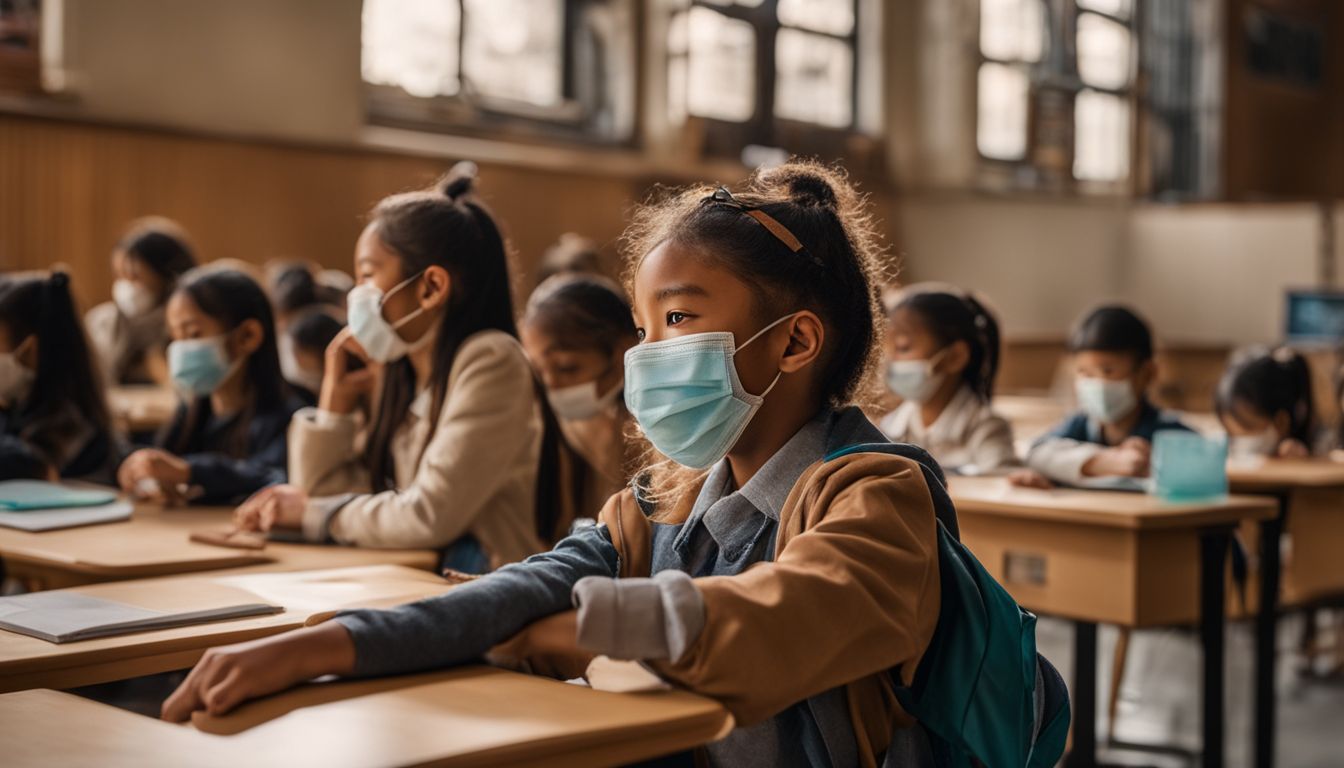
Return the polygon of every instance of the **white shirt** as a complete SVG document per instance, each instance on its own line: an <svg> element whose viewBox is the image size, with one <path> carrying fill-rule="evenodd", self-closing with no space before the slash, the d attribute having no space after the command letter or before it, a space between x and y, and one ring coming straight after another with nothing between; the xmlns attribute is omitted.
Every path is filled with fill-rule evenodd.
<svg viewBox="0 0 1344 768"><path fill-rule="evenodd" d="M965 474L981 474L1021 465L1015 453L1011 424L998 415L967 386L961 386L931 425L923 424L920 404L908 400L880 420L879 427L892 441L915 444L925 449L946 469L956 469Z"/></svg>

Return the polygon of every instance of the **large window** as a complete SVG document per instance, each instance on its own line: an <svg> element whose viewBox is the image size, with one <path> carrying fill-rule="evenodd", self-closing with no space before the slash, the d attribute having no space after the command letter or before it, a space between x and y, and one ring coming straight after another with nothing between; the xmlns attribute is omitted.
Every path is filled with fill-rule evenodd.
<svg viewBox="0 0 1344 768"><path fill-rule="evenodd" d="M634 121L634 0L365 0L363 7L362 74L369 89L371 117L377 121L462 130L512 131L523 134L556 135L603 141L630 139Z"/></svg>
<svg viewBox="0 0 1344 768"><path fill-rule="evenodd" d="M859 127L859 86L861 62L859 39L860 15L865 4L855 0L679 0L675 5L667 30L668 72L668 113L675 124L693 118L703 127L702 140L706 154L733 155L746 145L764 145L822 153L835 150Z"/></svg>
<svg viewBox="0 0 1344 768"><path fill-rule="evenodd" d="M1131 0L980 0L980 64L977 80L977 148L987 163L989 180L1010 186L1048 189L1095 185L1107 189L1119 189L1130 177L1132 134L1131 104L1135 53Z"/></svg>

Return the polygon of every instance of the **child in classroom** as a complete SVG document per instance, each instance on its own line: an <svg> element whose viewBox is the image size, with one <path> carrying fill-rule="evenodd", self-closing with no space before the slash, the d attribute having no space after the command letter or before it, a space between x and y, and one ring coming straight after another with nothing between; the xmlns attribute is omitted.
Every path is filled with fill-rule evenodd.
<svg viewBox="0 0 1344 768"><path fill-rule="evenodd" d="M669 460L652 466L643 483L608 500L600 525L579 529L552 550L406 607L345 612L322 625L208 652L163 707L163 718L179 722L201 708L215 714L322 674L387 675L468 663L507 641L500 654L635 658L667 681L724 702L739 724L727 737L706 747L713 765L876 764L914 730L892 695L893 674L908 681L930 642L940 609L934 501L924 465L900 455L863 452L831 457L846 446L886 441L852 401L877 366L882 319L874 287L880 283L877 241L857 193L841 175L814 163L791 163L759 173L742 193L696 187L640 208L629 232L628 278L640 343L625 354L625 401L648 439Z"/></svg>
<svg viewBox="0 0 1344 768"><path fill-rule="evenodd" d="M41 276L0 276L0 479L74 479L111 484L122 448L112 429L101 376L94 361L71 292L68 276L63 271Z"/></svg>
<svg viewBox="0 0 1344 768"><path fill-rule="evenodd" d="M179 278L198 264L183 228L168 219L152 217L135 221L113 250L111 260L114 279L112 286L113 301L97 305L86 314L85 322L89 337L103 373L112 384L143 383L169 384L165 350L169 341L165 316L166 304Z"/></svg>
<svg viewBox="0 0 1344 768"><path fill-rule="evenodd" d="M505 245L494 219L473 194L473 174L461 168L430 189L391 196L378 204L354 249L356 284L348 296L349 325L329 346L318 406L298 413L290 430L290 483L264 490L237 509L236 523L245 530L294 529L311 540L366 547L443 549L445 567L478 574L536 553L568 526L556 488L557 456L544 452L543 399L516 334Z"/></svg>
<svg viewBox="0 0 1344 768"><path fill-rule="evenodd" d="M305 311L299 313L279 332L278 341L281 369L284 378L306 406L316 406L325 368L325 353L331 343L344 327L343 323L334 316L334 312L322 307L310 307Z"/></svg>
<svg viewBox="0 0 1344 768"><path fill-rule="evenodd" d="M990 409L999 360L1000 344L998 322L978 298L947 285L913 285L896 295L887 318L885 382L890 392L902 399L901 405L881 419L879 426L891 441L917 444L930 452L944 468L970 474L984 474L1019 465L1010 424Z"/></svg>
<svg viewBox="0 0 1344 768"><path fill-rule="evenodd" d="M1010 478L1019 485L1048 487L1054 483L1085 485L1100 478L1141 478L1149 476L1152 441L1156 432L1167 429L1192 431L1176 417L1160 411L1150 402L1146 394L1157 375L1152 334L1147 323L1128 307L1110 305L1097 308L1086 315L1071 335L1069 346L1075 373L1075 391L1080 410L1033 444L1026 457L1027 470L1015 472Z"/></svg>
<svg viewBox="0 0 1344 768"><path fill-rule="evenodd" d="M606 500L627 485L638 457L633 449L635 442L627 439L630 415L623 398L625 352L638 342L629 303L617 283L595 274L559 274L543 282L529 297L520 326L520 339L547 393L547 398L568 446L577 454L578 466L573 481L578 487L570 491L579 500L578 515L594 518Z"/></svg>
<svg viewBox="0 0 1344 768"><path fill-rule="evenodd" d="M286 464L286 432L291 416L302 406L281 378L273 318L269 301L258 284L245 274L230 270L199 270L184 277L168 301L166 317L173 341L167 349L170 378L184 401L153 448L143 448L128 456L116 474L121 488L134 496L166 503L234 504L266 486L284 481Z"/></svg>
<svg viewBox="0 0 1344 768"><path fill-rule="evenodd" d="M1215 410L1228 436L1229 456L1237 458L1272 457L1305 457L1324 447L1314 413L1310 370L1305 357L1290 348L1281 347L1273 350L1253 349L1235 358L1221 377L1215 392Z"/></svg>

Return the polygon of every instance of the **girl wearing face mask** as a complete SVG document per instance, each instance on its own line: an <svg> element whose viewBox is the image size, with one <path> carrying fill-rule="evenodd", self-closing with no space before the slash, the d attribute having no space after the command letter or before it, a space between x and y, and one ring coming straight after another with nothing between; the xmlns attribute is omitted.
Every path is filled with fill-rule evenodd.
<svg viewBox="0 0 1344 768"><path fill-rule="evenodd" d="M281 367L284 377L306 406L316 406L324 372L326 350L345 326L325 308L311 308L289 322L286 328L279 332L279 350Z"/></svg>
<svg viewBox="0 0 1344 768"><path fill-rule="evenodd" d="M1306 358L1287 347L1273 350L1252 350L1241 355L1226 370L1218 385L1215 395L1215 409L1229 439L1229 456L1233 458L1307 457L1318 438L1311 389L1311 376Z"/></svg>
<svg viewBox="0 0 1344 768"><path fill-rule="evenodd" d="M133 452L118 469L118 484L134 497L174 504L190 501L206 504L234 504L265 486L285 481L287 428L292 414L302 406L281 378L271 308L263 291L250 277L232 270L198 271L184 277L168 302L166 316L173 340L166 351L172 383L184 402L158 440L158 446Z"/></svg>
<svg viewBox="0 0 1344 768"><path fill-rule="evenodd" d="M113 481L115 468L120 456L120 442L114 437L102 391L102 384L73 301L67 275L57 272L48 277L0 277L0 479L31 478L47 479L68 478L108 484Z"/></svg>
<svg viewBox="0 0 1344 768"><path fill-rule="evenodd" d="M1030 471L1015 474L1012 479L1021 485L1047 486L1052 482L1082 484L1092 477L1148 477L1152 440L1157 431L1168 429L1192 431L1174 416L1159 411L1148 400L1146 393L1156 378L1152 336L1147 324L1130 309L1119 306L1103 306L1089 313L1075 330L1069 342L1075 371L1075 392L1080 411L1034 443L1025 460Z"/></svg>
<svg viewBox="0 0 1344 768"><path fill-rule="evenodd" d="M880 428L893 441L917 444L930 452L944 468L979 474L1017 465L1011 425L990 409L999 354L999 332L997 322L977 298L949 287L915 285L898 295L888 314L885 381L889 390L904 402L880 421Z"/></svg>
<svg viewBox="0 0 1344 768"><path fill-rule="evenodd" d="M169 381L165 351L168 340L164 315L166 303L179 277L197 265L195 257L182 229L168 219L150 218L135 222L112 252L113 301L98 305L88 312L85 321L89 336L103 372L113 384L154 382L167 385Z"/></svg>
<svg viewBox="0 0 1344 768"><path fill-rule="evenodd" d="M543 282L530 296L520 327L521 340L535 371L546 389L549 404L578 466L573 475L571 494L578 502L578 516L595 517L606 499L626 485L639 455L626 436L630 415L623 402L624 353L637 342L630 306L618 285L603 277L591 275L558 275Z"/></svg>
<svg viewBox="0 0 1344 768"><path fill-rule="evenodd" d="M345 612L327 624L209 653L164 706L165 719L184 720L209 697L212 713L324 673L383 675L469 663L497 645L495 658L607 655L638 660L673 684L714 697L731 709L739 728L706 748L713 765L879 764L893 743L910 737L909 721L890 696L890 670L909 679L931 639L939 608L935 513L926 466L905 455L842 451L847 446L886 440L851 402L877 362L881 319L874 288L879 273L877 240L855 190L836 174L815 164L793 163L763 172L737 196L711 188L692 189L639 210L630 233L629 281L640 342L625 355L625 401L654 448L680 468L659 467L640 486L609 499L600 525L579 530L548 552L406 608Z"/></svg>
<svg viewBox="0 0 1344 768"><path fill-rule="evenodd" d="M265 490L238 508L237 524L248 529L292 528L311 539L357 546L443 549L445 567L478 574L537 552L570 522L560 518L555 455L542 452L544 430L537 388L516 332L504 242L494 221L473 195L470 171L457 171L432 189L392 196L377 205L355 248L354 266L358 282L348 296L348 327L329 345L318 407L300 412L290 430L290 484Z"/></svg>

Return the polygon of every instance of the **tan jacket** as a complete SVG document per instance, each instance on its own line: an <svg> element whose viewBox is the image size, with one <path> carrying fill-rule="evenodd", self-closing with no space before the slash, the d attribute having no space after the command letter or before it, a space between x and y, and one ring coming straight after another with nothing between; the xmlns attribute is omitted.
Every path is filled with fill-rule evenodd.
<svg viewBox="0 0 1344 768"><path fill-rule="evenodd" d="M470 532L490 557L492 567L518 561L545 548L536 534L534 506L542 427L531 371L518 340L500 331L483 331L463 341L450 372L445 398L432 440L426 445L430 425L428 390L418 397L392 439L396 489L374 494L362 454L363 439L357 419L306 409L296 414L289 431L289 479L314 497L304 521L305 534L318 540L328 536L343 544L368 547L442 548ZM351 493L360 494L347 501L319 497Z"/></svg>
<svg viewBox="0 0 1344 768"><path fill-rule="evenodd" d="M887 671L897 667L908 685L933 635L939 614L940 589L934 504L918 463L888 454L857 454L811 465L794 486L781 513L774 561L755 564L740 575L696 578L705 608L705 624L698 638L677 662L645 662L663 678L721 702L732 712L739 726L755 724L810 696L844 685L863 765L873 765L889 744L893 728L912 722L897 704ZM651 525L628 490L610 499L601 515L620 554L621 578L651 575ZM666 523L685 520L696 493L690 492L686 502L659 519Z"/></svg>

